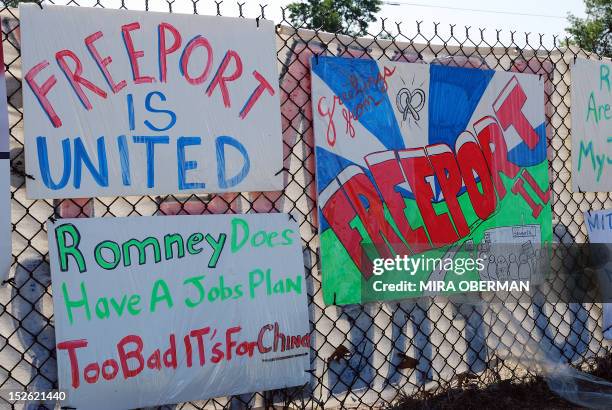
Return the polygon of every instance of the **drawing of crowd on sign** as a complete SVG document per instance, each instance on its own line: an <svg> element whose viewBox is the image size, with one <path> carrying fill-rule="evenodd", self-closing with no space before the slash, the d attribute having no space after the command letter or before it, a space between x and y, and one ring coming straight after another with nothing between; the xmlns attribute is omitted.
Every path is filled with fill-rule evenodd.
<svg viewBox="0 0 612 410"><path fill-rule="evenodd" d="M208 192L269 191L282 189L282 155L280 109L273 22L249 20L57 6L41 9L35 5L22 5L21 10L23 58L26 162L27 172L35 178L28 181L27 190L29 198L77 198L81 197Z"/></svg>
<svg viewBox="0 0 612 410"><path fill-rule="evenodd" d="M419 291L393 292L373 292L371 283L379 278L372 274L377 259L408 255L428 255L451 260L461 255L485 256L485 267L463 272L463 279L488 279L527 278L540 271L541 245L552 240L551 213L545 126L543 79L534 75L432 65L373 61L321 56L311 59L317 181L323 286L325 302L342 304L424 295ZM440 268L418 270L409 281L439 280L449 282L459 279L453 273ZM402 271L385 272L384 281L395 283L408 279ZM495 254L495 244L515 244L518 251L512 254Z"/></svg>

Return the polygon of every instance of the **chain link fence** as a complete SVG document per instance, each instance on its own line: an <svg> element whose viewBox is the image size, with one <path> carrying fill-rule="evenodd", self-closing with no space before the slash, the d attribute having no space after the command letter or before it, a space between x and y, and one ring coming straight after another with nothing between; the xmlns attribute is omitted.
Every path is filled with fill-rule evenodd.
<svg viewBox="0 0 612 410"><path fill-rule="evenodd" d="M520 340L505 337L509 318L494 317L482 307L455 304L442 297L397 302L337 307L323 305L320 278L314 178L314 141L311 117L309 58L324 55L417 62L532 73L545 77L548 153L552 191L555 240L563 244L583 243L587 241L582 211L612 208L612 196L607 193L572 193L570 189L570 66L576 57L601 58L568 46L558 39L539 35L496 32L432 24L392 25L383 20L378 34L361 38L302 29L289 24L287 10L281 10L277 32L278 63L281 88L285 191L273 193L244 193L219 195L103 198L51 201L26 199L23 151L23 116L21 86L20 33L18 11L0 4L10 120L13 267L9 278L0 289L0 389L38 390L58 388L46 224L49 218L260 212L290 212L300 225L308 287L312 339L310 383L304 387L180 404L177 408L255 407L273 404L296 407L363 407L389 405L402 396L425 398L436 392L471 383L488 384L505 379L517 380L535 375L532 370L511 359L525 354ZM610 344L602 338L600 304L541 303L512 306L512 317L544 346L552 357L578 365L610 351ZM101 0L61 2L68 5L194 13L266 18L272 6L202 0ZM560 266L571 270L575 262L567 257Z"/></svg>

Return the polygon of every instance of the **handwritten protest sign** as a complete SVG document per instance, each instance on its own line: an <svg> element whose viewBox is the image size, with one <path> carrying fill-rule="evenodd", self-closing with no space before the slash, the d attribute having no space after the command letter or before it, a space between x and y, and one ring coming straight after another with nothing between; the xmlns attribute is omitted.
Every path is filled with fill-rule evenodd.
<svg viewBox="0 0 612 410"><path fill-rule="evenodd" d="M301 243L297 224L289 220L288 214L191 216L81 219L64 219L48 225L60 390L66 390L68 398L64 405L77 408L102 409L136 408L301 385L308 381L310 336Z"/></svg>
<svg viewBox="0 0 612 410"><path fill-rule="evenodd" d="M593 211L585 212L584 216L586 223L590 242L598 244L612 244L612 210L601 210L599 211ZM603 303L603 334L605 338L612 339L612 303ZM600 285L603 291L612 291L612 262L608 261L600 270ZM606 298L611 296L607 293Z"/></svg>
<svg viewBox="0 0 612 410"><path fill-rule="evenodd" d="M552 240L550 195L547 164L543 81L535 75L433 65L326 57L312 59L312 84L323 289L325 302L341 304L419 296L432 289L399 288L407 282L425 284L441 281L451 290L456 280L520 278L538 274L538 246ZM380 276L380 260L422 255L445 263L422 265L410 272L385 269L384 276ZM459 257L482 261L477 265L459 268ZM492 252L502 244L515 244L513 253ZM376 283L381 281L397 286L387 291Z"/></svg>
<svg viewBox="0 0 612 410"><path fill-rule="evenodd" d="M9 137L6 86L4 68L0 72L0 280L4 280L8 275L10 269L12 256L11 253L11 213L10 172ZM1 43L0 45L0 57L1 67L4 67L4 59Z"/></svg>
<svg viewBox="0 0 612 410"><path fill-rule="evenodd" d="M612 170L612 62L577 59L575 63L571 68L571 117L572 125L571 129L572 149L572 187L573 191L598 192L607 192L612 191L612 178L606 177Z"/></svg>
<svg viewBox="0 0 612 410"><path fill-rule="evenodd" d="M208 192L268 191L282 189L282 145L274 27L271 21L74 7L22 5L20 9L21 17L26 162L27 172L36 178L26 183L29 198L55 198Z"/></svg>

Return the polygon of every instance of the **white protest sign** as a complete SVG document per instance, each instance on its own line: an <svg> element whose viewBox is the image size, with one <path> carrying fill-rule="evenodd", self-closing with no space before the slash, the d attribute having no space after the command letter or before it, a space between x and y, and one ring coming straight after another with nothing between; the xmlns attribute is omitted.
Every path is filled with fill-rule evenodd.
<svg viewBox="0 0 612 410"><path fill-rule="evenodd" d="M573 191L594 192L612 192L612 178L608 177L612 171L612 63L604 61L577 59L575 63L571 68L571 102L572 174L572 187Z"/></svg>
<svg viewBox="0 0 612 410"><path fill-rule="evenodd" d="M6 86L4 68L4 59L1 43L0 45L0 60L2 69L0 71L0 281L6 279L10 269L12 257L11 234L11 209L10 180L9 134Z"/></svg>
<svg viewBox="0 0 612 410"><path fill-rule="evenodd" d="M268 191L282 189L282 153L280 107L274 25L271 21L78 7L46 6L20 4L22 41L24 120L27 172L36 178L27 182L28 198L62 198L208 192Z"/></svg>
<svg viewBox="0 0 612 410"><path fill-rule="evenodd" d="M590 243L607 244L612 244L612 210L603 210L599 211L592 211L583 213L586 222ZM612 303L603 303L603 333L605 338L612 339ZM603 268L605 275L601 275L602 279L608 279L612 273L612 262L609 261ZM605 285L610 286L609 280Z"/></svg>
<svg viewBox="0 0 612 410"><path fill-rule="evenodd" d="M301 241L297 224L285 214L230 215L65 219L49 224L50 257L55 317L59 387L68 393L64 406L92 409L110 409L137 408L302 385L308 382L310 335Z"/></svg>

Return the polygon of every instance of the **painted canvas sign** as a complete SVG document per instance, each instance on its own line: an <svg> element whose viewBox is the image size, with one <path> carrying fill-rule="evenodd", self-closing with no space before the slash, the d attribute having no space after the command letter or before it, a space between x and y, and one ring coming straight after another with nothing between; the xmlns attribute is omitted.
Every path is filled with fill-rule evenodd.
<svg viewBox="0 0 612 410"><path fill-rule="evenodd" d="M576 192L612 192L612 178L607 177L612 170L612 64L608 61L601 61L577 59L571 67L571 117L572 163L572 189Z"/></svg>
<svg viewBox="0 0 612 410"><path fill-rule="evenodd" d="M11 204L10 181L10 163L9 140L8 111L3 52L1 43L0 46L0 60L2 69L0 71L0 280L6 279L10 270L12 257L11 234L12 229L11 224Z"/></svg>
<svg viewBox="0 0 612 410"><path fill-rule="evenodd" d="M56 198L213 192L269 191L282 189L282 154L280 108L274 26L272 21L75 7L46 6L42 9L35 5L20 4L21 14L25 136L27 172L36 178L27 182L27 193L30 198Z"/></svg>
<svg viewBox="0 0 612 410"><path fill-rule="evenodd" d="M543 80L533 75L434 65L324 57L311 60L318 199L323 287L326 303L357 303L370 300L395 299L426 294L420 290L373 291L374 282L382 278L373 274L378 259L421 255L453 260L461 255L482 258L485 262L461 271L462 279L492 279L537 273L538 268L533 259L539 245L552 239L550 196L546 147ZM396 283L438 280L448 283L458 278L457 270L432 265L408 275L401 271L385 271L385 282ZM512 254L493 254L500 244L515 244L518 251Z"/></svg>
<svg viewBox="0 0 612 410"><path fill-rule="evenodd" d="M588 231L589 241L596 244L612 244L612 210L601 210L599 211L593 211L585 212L584 216ZM604 297L609 300L612 290L612 262L608 261L607 263L600 267L599 272L600 287L603 292L608 292ZM603 334L606 339L612 340L612 303L603 303L603 322L602 324Z"/></svg>
<svg viewBox="0 0 612 410"><path fill-rule="evenodd" d="M303 385L308 381L310 336L301 242L297 224L285 214L62 219L48 225L57 351L59 388L68 393L64 406L93 409L138 408Z"/></svg>

